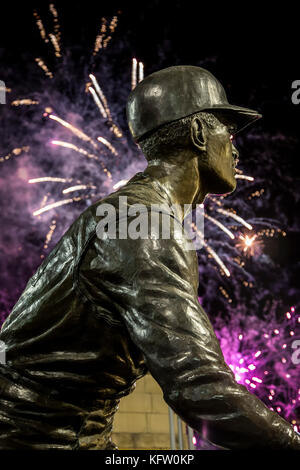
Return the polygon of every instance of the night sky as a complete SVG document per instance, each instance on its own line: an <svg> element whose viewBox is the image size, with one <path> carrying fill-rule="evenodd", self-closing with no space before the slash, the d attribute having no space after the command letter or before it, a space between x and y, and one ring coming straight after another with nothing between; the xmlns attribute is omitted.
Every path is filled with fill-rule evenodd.
<svg viewBox="0 0 300 470"><path fill-rule="evenodd" d="M118 26L114 34L113 42L124 42L124 48L116 66L116 73L122 70L122 65L134 56L145 63L148 74L162 67L181 64L198 65L203 62L221 81L227 92L229 100L238 104L258 108L264 117L261 125L264 130L279 131L297 136L299 125L300 106L293 105L291 101L291 83L298 78L299 61L297 29L297 16L289 6L284 7L282 3L266 9L259 7L259 3L219 6L213 2L173 1L124 2L113 0L107 2L77 1L60 1L55 2L63 29L65 47L79 43L89 51L92 45L102 16L108 17L120 12ZM1 6L1 19L0 44L2 60L0 64L1 70L10 64L18 65L22 56L31 53L32 57L45 51L31 12L36 8L42 17L48 10L48 1L10 1ZM293 175L299 176L299 165L294 161ZM25 75L21 78L25 81L30 78Z"/></svg>

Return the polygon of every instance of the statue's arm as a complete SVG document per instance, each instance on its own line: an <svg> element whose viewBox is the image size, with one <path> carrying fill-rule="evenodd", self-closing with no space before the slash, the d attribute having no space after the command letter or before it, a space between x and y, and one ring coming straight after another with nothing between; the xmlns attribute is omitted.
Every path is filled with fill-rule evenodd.
<svg viewBox="0 0 300 470"><path fill-rule="evenodd" d="M237 383L230 368L226 365L220 346L207 315L199 304L195 284L191 284L192 254L185 251L182 245L175 240L149 240L128 240L118 241L112 256L122 259L124 286L122 293L123 306L121 314L132 340L143 353L147 367L162 389L165 401L185 422L201 434L205 425L207 439L219 446L230 449L256 448L275 449L300 449L300 436L295 432L290 424L266 406L243 386Z"/></svg>

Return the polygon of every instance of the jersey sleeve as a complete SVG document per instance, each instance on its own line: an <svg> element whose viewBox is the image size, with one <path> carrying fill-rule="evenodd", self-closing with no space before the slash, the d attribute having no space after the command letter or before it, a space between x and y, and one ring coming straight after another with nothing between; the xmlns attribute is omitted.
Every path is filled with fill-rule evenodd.
<svg viewBox="0 0 300 470"><path fill-rule="evenodd" d="M198 265L195 251L188 249L186 239L173 239L149 238L145 239L107 240L97 240L103 263L110 275L111 290L123 322L133 342L143 353L147 367L162 389L165 401L186 423L201 434L205 431L206 439L218 446L228 449L262 448L267 449L300 449L300 437L290 424L266 406L243 386L237 383L233 373L225 361L217 338L207 315L199 303L197 294L198 278ZM98 282L95 274L93 282Z"/></svg>

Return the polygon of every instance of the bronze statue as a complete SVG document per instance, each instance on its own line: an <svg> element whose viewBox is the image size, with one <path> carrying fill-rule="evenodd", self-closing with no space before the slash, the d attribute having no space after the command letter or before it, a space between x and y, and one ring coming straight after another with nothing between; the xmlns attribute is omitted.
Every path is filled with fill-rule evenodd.
<svg viewBox="0 0 300 470"><path fill-rule="evenodd" d="M187 423L201 434L205 424L208 440L225 449L261 448L266 449L300 449L300 437L288 422L270 410L243 386L237 383L231 370L226 364L218 341L208 318L198 301L198 268L196 252L189 248L189 239L175 236L175 226L181 226L185 204L195 207L209 193L223 194L235 190L235 163L239 155L229 137L260 117L256 111L229 105L222 85L206 70L191 66L175 66L156 72L140 82L130 95L127 108L129 129L148 160L146 171L135 175L125 186L88 208L72 225L34 275L1 329L0 338L6 345L6 364L0 365L0 449L114 449L111 434L113 419L120 398L133 391L136 381L150 371L163 390L165 402ZM134 219L134 203L147 208L155 204L165 207L165 216L173 221L170 238L152 236L132 238L121 235L120 225L114 224L115 236L99 235L99 221L103 220L103 208L113 207L118 221L124 220L128 226ZM183 209L176 212L168 208L174 205ZM128 213L120 215L125 206Z"/></svg>

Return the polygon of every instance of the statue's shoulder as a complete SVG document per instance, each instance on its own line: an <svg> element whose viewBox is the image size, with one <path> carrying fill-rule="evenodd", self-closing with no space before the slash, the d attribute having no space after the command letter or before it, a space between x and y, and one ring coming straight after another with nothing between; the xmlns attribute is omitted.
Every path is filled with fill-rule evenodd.
<svg viewBox="0 0 300 470"><path fill-rule="evenodd" d="M118 213L125 208L129 209L130 206L138 205L143 206L150 210L151 206L157 206L167 204L160 194L159 195L147 178L142 178L137 174L123 186L116 191L93 203L91 210L95 213L97 213L97 209L102 205L113 206Z"/></svg>

